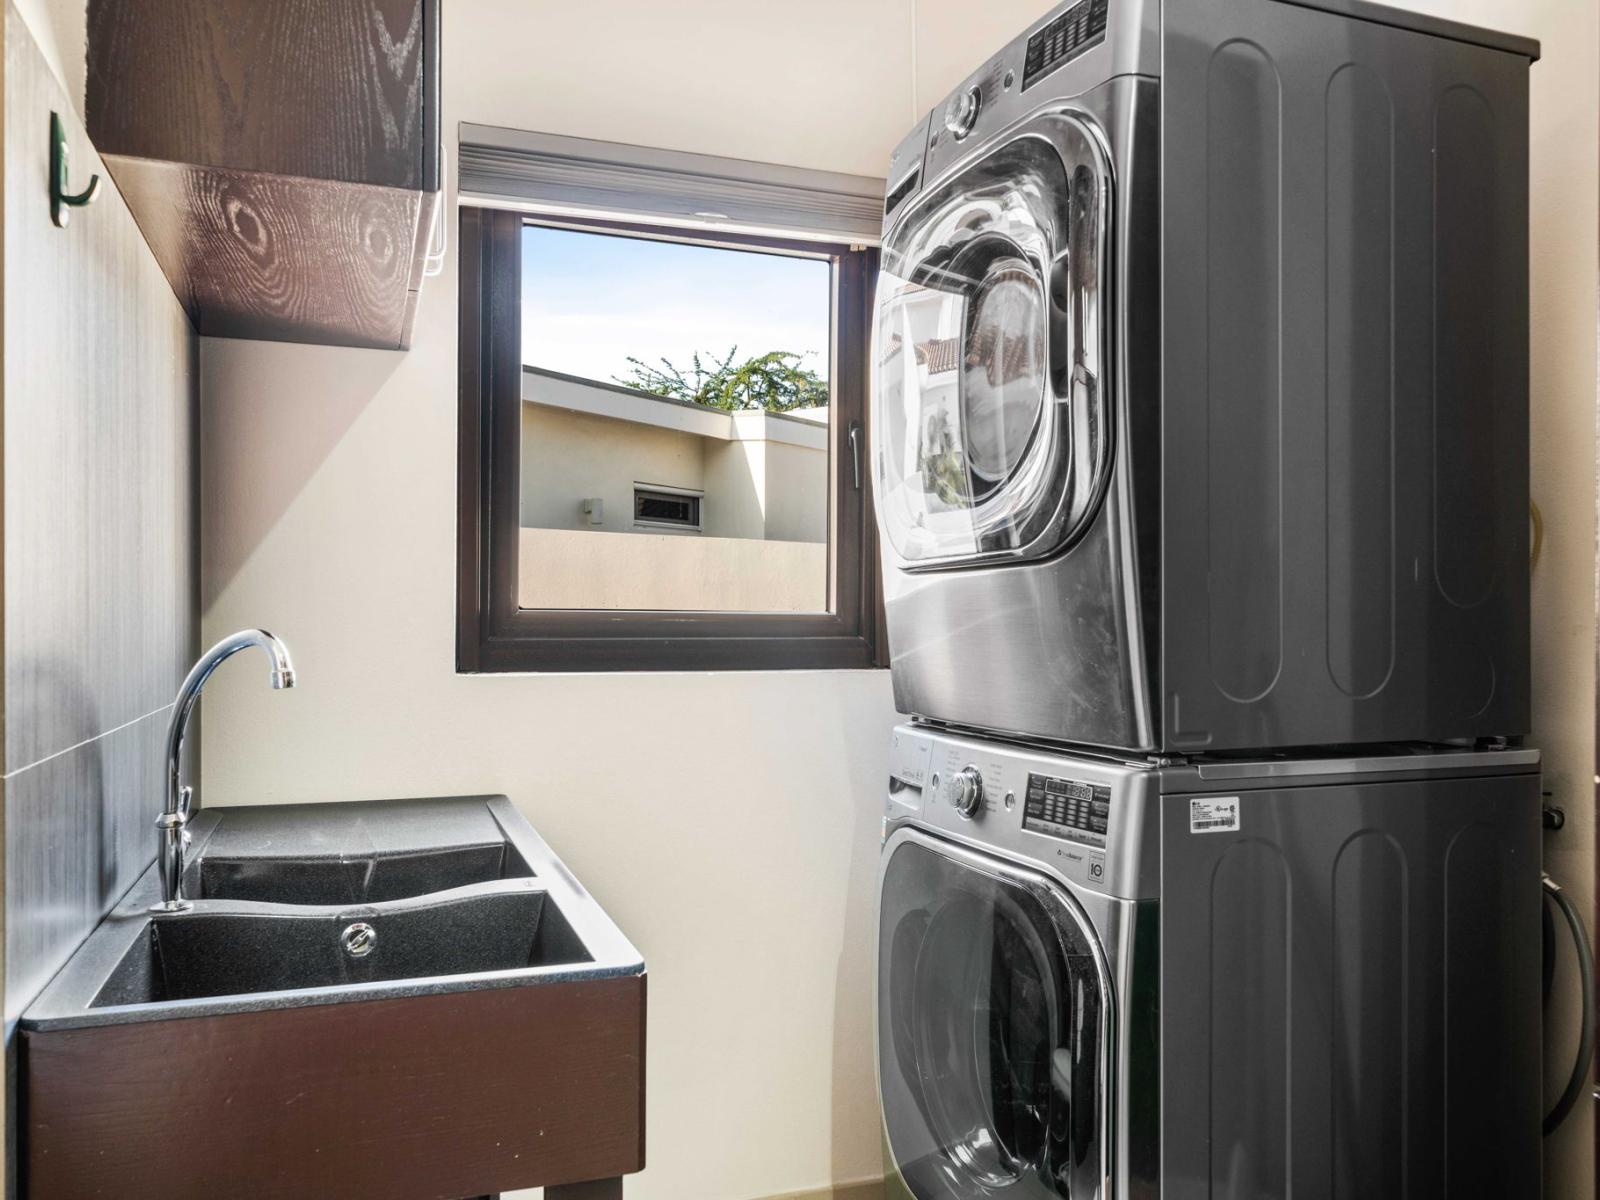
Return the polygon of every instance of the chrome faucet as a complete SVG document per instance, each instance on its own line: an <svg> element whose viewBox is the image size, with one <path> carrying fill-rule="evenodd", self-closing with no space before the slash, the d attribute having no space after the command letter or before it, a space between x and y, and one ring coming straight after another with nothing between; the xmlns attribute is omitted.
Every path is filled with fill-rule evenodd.
<svg viewBox="0 0 1600 1200"><path fill-rule="evenodd" d="M192 713L204 686L221 663L239 651L259 645L271 658L271 687L276 690L295 686L295 673L287 648L279 639L260 629L240 631L223 639L202 655L180 685L168 726L165 747L167 777L164 810L158 818L158 858L163 900L152 908L157 911L174 912L190 908L192 903L181 896L185 853L191 837L186 828L192 810L193 788L181 785L183 745Z"/></svg>

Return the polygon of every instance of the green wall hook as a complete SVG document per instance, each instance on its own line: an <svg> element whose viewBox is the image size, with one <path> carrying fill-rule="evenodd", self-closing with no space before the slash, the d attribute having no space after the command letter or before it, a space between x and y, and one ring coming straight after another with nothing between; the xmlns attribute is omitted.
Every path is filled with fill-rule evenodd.
<svg viewBox="0 0 1600 1200"><path fill-rule="evenodd" d="M58 113L51 111L50 187L51 217L56 226L66 228L70 217L69 208L86 206L96 198L100 184L99 174L91 175L88 184L80 193L67 192L68 164L68 148L65 130Z"/></svg>

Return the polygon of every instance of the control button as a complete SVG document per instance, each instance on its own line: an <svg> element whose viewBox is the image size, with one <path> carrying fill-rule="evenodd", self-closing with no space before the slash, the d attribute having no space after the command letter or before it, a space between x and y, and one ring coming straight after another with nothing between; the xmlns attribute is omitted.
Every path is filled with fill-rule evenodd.
<svg viewBox="0 0 1600 1200"><path fill-rule="evenodd" d="M950 803L962 817L970 819L976 815L981 808L984 796L983 780L981 774L975 766L969 765L953 776L950 782Z"/></svg>
<svg viewBox="0 0 1600 1200"><path fill-rule="evenodd" d="M1006 791L1003 802L1006 810L1009 811L1014 808L1016 797L1014 791Z"/></svg>
<svg viewBox="0 0 1600 1200"><path fill-rule="evenodd" d="M954 98L947 109L945 126L958 140L966 136L974 126L980 110L982 100L980 88L974 86Z"/></svg>

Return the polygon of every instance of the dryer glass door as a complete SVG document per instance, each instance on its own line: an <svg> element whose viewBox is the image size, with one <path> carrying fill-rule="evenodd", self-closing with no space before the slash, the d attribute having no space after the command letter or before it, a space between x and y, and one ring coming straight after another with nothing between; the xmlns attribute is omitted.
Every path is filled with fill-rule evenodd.
<svg viewBox="0 0 1600 1200"><path fill-rule="evenodd" d="M1109 984L1092 934L1077 904L1041 876L921 838L897 843L883 867L878 971L880 1080L888 1140L901 1177L917 1200L964 1200L979 1195L1034 1200L1100 1197L1107 1152Z"/></svg>
<svg viewBox="0 0 1600 1200"><path fill-rule="evenodd" d="M1069 544L1082 531L1105 489L1111 448L1106 389L1106 323L1102 320L1111 179L1098 143L1075 117L1058 113L1041 117L922 198L886 240L878 295L873 402L877 496L885 536L908 569L1041 557Z"/></svg>

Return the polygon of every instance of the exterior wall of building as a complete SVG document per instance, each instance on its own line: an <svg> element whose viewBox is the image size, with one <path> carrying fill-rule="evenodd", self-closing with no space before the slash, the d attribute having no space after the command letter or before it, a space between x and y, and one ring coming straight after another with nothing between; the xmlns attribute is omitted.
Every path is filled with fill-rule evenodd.
<svg viewBox="0 0 1600 1200"><path fill-rule="evenodd" d="M825 543L828 535L828 428L822 423L754 411L728 414L618 392L608 386L534 377L537 399L523 404L520 523L526 528L632 532L633 487L648 484L703 492L702 533L711 537ZM584 499L602 501L601 519L597 524L581 509ZM594 409L633 416L598 415Z"/></svg>
<svg viewBox="0 0 1600 1200"><path fill-rule="evenodd" d="M637 482L694 490L705 489L705 439L691 433L524 403L522 429L521 525L549 529L627 531L632 529L633 489ZM595 526L581 510L582 500L595 497L603 501L602 522Z"/></svg>
<svg viewBox="0 0 1600 1200"><path fill-rule="evenodd" d="M818 612L827 609L827 550L826 543L652 533L628 534L525 528L521 530L519 600L526 608L653 609L750 612Z"/></svg>
<svg viewBox="0 0 1600 1200"><path fill-rule="evenodd" d="M771 440L763 442L765 462L765 537L769 540L810 543L826 543L828 536L828 460L826 450ZM826 437L826 428L820 431Z"/></svg>
<svg viewBox="0 0 1600 1200"><path fill-rule="evenodd" d="M767 484L762 444L708 439L705 443L705 496L702 509L704 532L716 538L765 539L765 499Z"/></svg>

